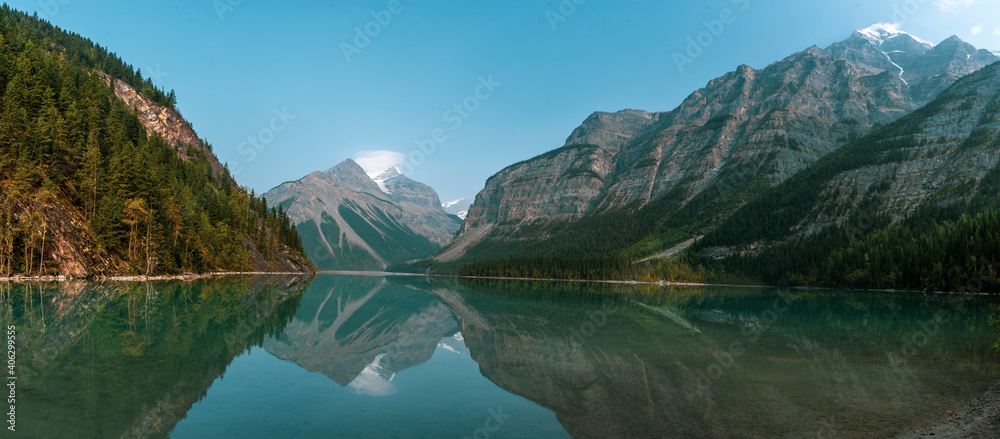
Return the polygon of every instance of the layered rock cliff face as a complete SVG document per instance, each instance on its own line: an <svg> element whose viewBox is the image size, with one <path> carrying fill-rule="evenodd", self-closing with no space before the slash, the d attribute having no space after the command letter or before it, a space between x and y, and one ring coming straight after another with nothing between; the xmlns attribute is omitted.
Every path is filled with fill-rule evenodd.
<svg viewBox="0 0 1000 439"><path fill-rule="evenodd" d="M732 212L744 201L724 199L725 194L744 190L750 182L764 182L765 187L782 181L840 147L915 110L961 77L999 59L991 52L977 49L953 37L936 46L895 30L875 26L826 49L810 48L760 70L744 65L690 95L678 108L662 114L628 110L613 114L596 113L571 135L564 147L509 167L490 178L478 196L455 242L434 257L438 262L451 262L475 253L480 243L489 242L491 251L504 247L501 243L553 238L558 224L621 210L635 211L664 196L676 202L674 212L708 189L719 198L712 206L723 213L698 211L709 228ZM703 231L690 231L665 245L682 241Z"/></svg>
<svg viewBox="0 0 1000 439"><path fill-rule="evenodd" d="M971 198L976 193L987 173L995 169L1000 159L1000 64L993 64L974 74L962 79L949 89L936 101L899 125L904 131L884 140L884 144L896 140L905 140L900 149L885 151L883 160L843 172L835 177L827 184L824 194L847 206L858 206L864 197L882 200L876 210L900 219L911 213L920 205L929 204L945 205ZM834 211L835 207L832 202L820 216L809 222L805 230L814 230L816 226L842 218ZM899 158L890 157L898 152ZM886 186L878 187L883 181Z"/></svg>
<svg viewBox="0 0 1000 439"><path fill-rule="evenodd" d="M315 264L322 270L381 270L392 264L426 257L450 241L461 221L443 211L438 195L429 187L396 172L372 178L354 161L348 160L325 172L315 172L298 181L286 183L264 194L270 205L282 205L302 237L307 253Z"/></svg>
<svg viewBox="0 0 1000 439"><path fill-rule="evenodd" d="M911 97L915 105L919 107L928 103L956 80L999 60L996 54L986 49L978 49L954 35L937 45L928 42L899 31L892 26L876 25L871 28L855 32L847 41L834 44L824 50L827 55L848 61L859 66L868 66L873 72L888 71L898 74L911 90Z"/></svg>
<svg viewBox="0 0 1000 439"><path fill-rule="evenodd" d="M831 226L844 226L851 232L867 232L851 228L871 226L878 217L898 222L923 207L943 207L981 197L996 200L996 182L1000 175L1000 64L995 63L958 81L929 105L822 160L738 211L709 236L699 250L708 255L754 254L792 239L813 235ZM749 228L748 221L762 211L789 212L794 210L798 215L782 215L781 219L766 218ZM778 193L793 194L787 198L797 200L795 206L779 198ZM848 226L844 223L851 218L860 219L862 226ZM799 193L816 193L815 197L799 197Z"/></svg>
<svg viewBox="0 0 1000 439"><path fill-rule="evenodd" d="M224 167L213 153L198 136L188 122L176 111L155 102L121 80L115 79L113 83L115 95L124 101L134 114L136 114L150 135L157 134L178 150L178 155L186 160L190 160L188 146L204 153L216 174L223 174ZM112 77L102 72L96 73L107 85L112 86Z"/></svg>

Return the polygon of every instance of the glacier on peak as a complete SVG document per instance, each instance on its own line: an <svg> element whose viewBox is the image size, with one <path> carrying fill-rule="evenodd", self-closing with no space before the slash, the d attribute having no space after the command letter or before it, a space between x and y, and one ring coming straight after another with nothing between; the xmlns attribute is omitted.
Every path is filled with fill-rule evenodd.
<svg viewBox="0 0 1000 439"><path fill-rule="evenodd" d="M900 29L899 24L889 23L877 23L867 28L856 31L866 38L879 48L888 40L899 36L906 35L929 49L936 46L929 41L919 38Z"/></svg>
<svg viewBox="0 0 1000 439"><path fill-rule="evenodd" d="M388 180L403 175L396 166L393 166L381 172L372 172L367 174L379 187L385 194L392 194L384 183Z"/></svg>

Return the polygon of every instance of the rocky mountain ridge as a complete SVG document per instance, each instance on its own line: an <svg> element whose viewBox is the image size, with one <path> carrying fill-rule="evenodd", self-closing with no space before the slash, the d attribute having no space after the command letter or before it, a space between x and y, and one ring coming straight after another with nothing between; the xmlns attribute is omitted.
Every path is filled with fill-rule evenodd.
<svg viewBox="0 0 1000 439"><path fill-rule="evenodd" d="M215 174L220 174L224 173L224 167L218 159L185 119L175 110L155 102L119 79L114 79L108 74L99 71L95 72L109 87L113 86L113 90L116 96L123 101L140 120L150 135L156 134L160 136L176 149L179 156L190 162L191 158L187 149L188 145L205 154Z"/></svg>
<svg viewBox="0 0 1000 439"><path fill-rule="evenodd" d="M468 212L475 200L473 197L468 197L443 203L442 206L447 213L454 215L463 220L467 217Z"/></svg>
<svg viewBox="0 0 1000 439"><path fill-rule="evenodd" d="M476 199L455 241L433 257L435 261L446 263L471 258L503 258L522 255L525 241L544 241L543 247L556 247L581 231L564 225L621 211L641 212L656 204L658 210L630 242L652 241L643 251L653 254L707 230L664 230L671 221L711 228L761 189L779 183L844 145L917 109L959 78L1000 59L987 50L978 50L954 36L935 46L901 32L889 33L873 28L855 32L849 39L824 49L813 47L759 70L744 65L697 90L672 111L656 113L628 110L615 113L595 113L576 129L563 147L510 166L490 178ZM651 239L650 234L670 235Z"/></svg>
<svg viewBox="0 0 1000 439"><path fill-rule="evenodd" d="M714 256L757 254L767 249L817 234L831 227L862 228L859 232L866 232L880 221L896 223L923 209L946 209L951 206L968 204L978 197L990 204L996 201L997 179L1000 173L1000 64L995 63L958 81L933 102L910 115L840 150L746 206L720 225L699 247L703 254ZM782 212L752 226L745 220L761 211ZM865 220L856 225L847 223L851 218Z"/></svg>
<svg viewBox="0 0 1000 439"><path fill-rule="evenodd" d="M392 169L373 178L353 160L349 159L324 172L315 172L297 181L283 184L264 194L271 204L282 206L298 229L308 253L317 266L325 270L381 270L392 264L426 257L450 241L461 220L443 211L439 197L430 187L409 178Z"/></svg>

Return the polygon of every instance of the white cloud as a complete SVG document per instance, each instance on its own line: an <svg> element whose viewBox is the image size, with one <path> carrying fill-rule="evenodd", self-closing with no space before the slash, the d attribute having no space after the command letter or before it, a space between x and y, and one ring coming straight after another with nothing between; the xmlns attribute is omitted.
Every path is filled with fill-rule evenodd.
<svg viewBox="0 0 1000 439"><path fill-rule="evenodd" d="M401 153L385 150L378 151L364 151L360 152L353 157L354 161L365 170L365 172L371 176L376 176L386 170L403 162L406 156Z"/></svg>
<svg viewBox="0 0 1000 439"><path fill-rule="evenodd" d="M1000 26L995 26L993 29L993 34L999 36L1000 36Z"/></svg>
<svg viewBox="0 0 1000 439"><path fill-rule="evenodd" d="M971 33L974 35L978 35L982 33L984 26L980 24L975 26L971 29Z"/></svg>

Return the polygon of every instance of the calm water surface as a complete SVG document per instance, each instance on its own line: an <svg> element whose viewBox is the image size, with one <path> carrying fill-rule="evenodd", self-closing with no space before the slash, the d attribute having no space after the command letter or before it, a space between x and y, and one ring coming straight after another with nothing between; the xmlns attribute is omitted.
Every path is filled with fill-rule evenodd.
<svg viewBox="0 0 1000 439"><path fill-rule="evenodd" d="M172 282L145 284L87 283L0 285L3 326L17 327L17 433L4 431L4 437L45 438L653 438L880 438L917 428L948 410L959 411L993 385L1000 376L1000 356L991 350L998 337L988 324L998 307L994 299L935 295L736 288L669 288L529 282L469 282L353 276L322 276L312 281L278 277L240 277L188 283Z"/></svg>

